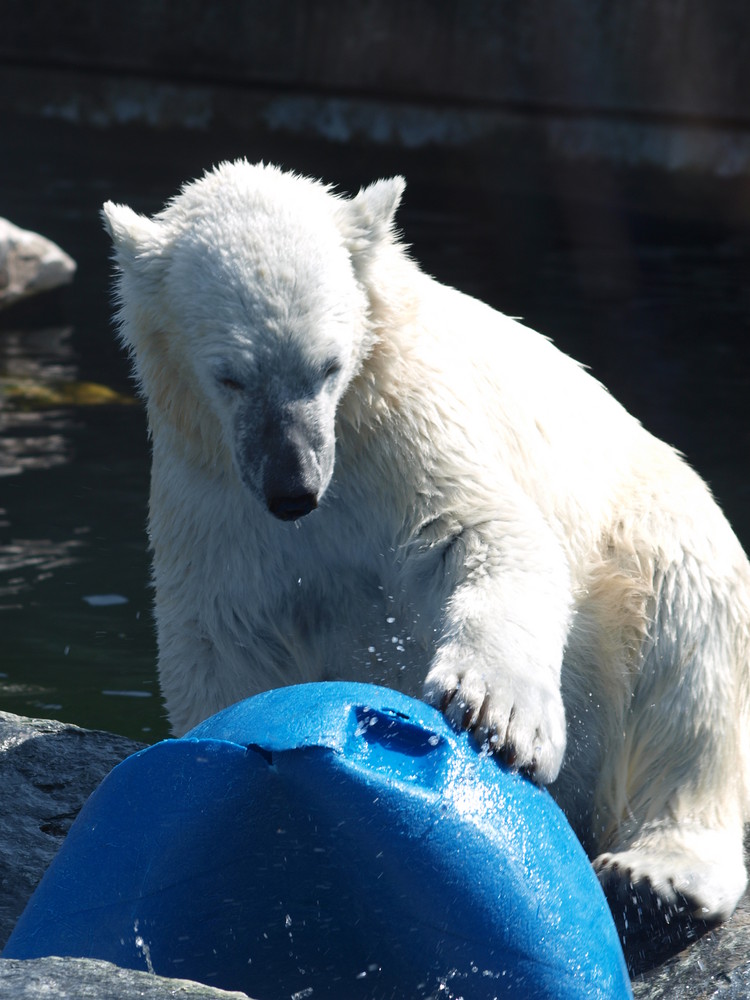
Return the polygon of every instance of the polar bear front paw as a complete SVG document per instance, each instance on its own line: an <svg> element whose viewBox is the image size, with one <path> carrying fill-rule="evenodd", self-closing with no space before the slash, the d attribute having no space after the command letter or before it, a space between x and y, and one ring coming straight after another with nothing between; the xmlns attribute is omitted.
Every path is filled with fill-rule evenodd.
<svg viewBox="0 0 750 1000"><path fill-rule="evenodd" d="M470 731L476 739L511 765L527 774L541 785L553 782L560 769L565 748L566 732L564 708L560 692L528 677L522 679L498 674L489 675L480 669L472 667L457 668L444 660L431 669L424 684L424 697L427 702L440 709L456 728Z"/></svg>

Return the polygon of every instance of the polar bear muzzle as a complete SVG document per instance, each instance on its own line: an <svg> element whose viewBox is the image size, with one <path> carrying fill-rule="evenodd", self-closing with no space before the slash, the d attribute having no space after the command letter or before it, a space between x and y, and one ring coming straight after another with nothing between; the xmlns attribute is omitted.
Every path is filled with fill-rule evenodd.
<svg viewBox="0 0 750 1000"><path fill-rule="evenodd" d="M315 400L298 400L279 406L267 406L260 419L252 406L239 414L235 425L236 441L236 462L242 481L274 517L286 521L296 520L308 514L316 508L330 481L335 457L335 439L332 420L323 419Z"/></svg>

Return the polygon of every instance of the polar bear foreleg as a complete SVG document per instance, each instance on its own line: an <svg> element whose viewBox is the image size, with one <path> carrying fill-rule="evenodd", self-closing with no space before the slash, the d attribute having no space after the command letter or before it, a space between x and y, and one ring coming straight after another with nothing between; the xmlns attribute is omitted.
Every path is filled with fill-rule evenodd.
<svg viewBox="0 0 750 1000"><path fill-rule="evenodd" d="M445 575L454 585L444 605L437 650L425 682L424 698L441 709L456 727L472 731L479 741L542 784L553 782L559 771L565 750L566 728L560 681L562 658L568 628L571 602L567 567L556 541L545 525L510 519L503 522L489 522L463 530L443 559Z"/></svg>

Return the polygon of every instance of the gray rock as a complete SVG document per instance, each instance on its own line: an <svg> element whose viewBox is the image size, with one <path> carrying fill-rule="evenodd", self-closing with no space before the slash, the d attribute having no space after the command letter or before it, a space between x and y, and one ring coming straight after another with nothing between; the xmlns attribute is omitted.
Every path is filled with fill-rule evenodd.
<svg viewBox="0 0 750 1000"><path fill-rule="evenodd" d="M2 807L0 814L0 948L4 945L26 903L61 844L73 820L90 794L113 767L128 755L141 748L141 744L120 736L87 730L55 721L28 719L0 711L0 783Z"/></svg>
<svg viewBox="0 0 750 1000"><path fill-rule="evenodd" d="M56 1000L247 1000L246 993L228 992L185 980L167 979L148 973L122 969L109 963L94 960L51 957L24 961L0 958L0 1000L37 1000L41 997L50 997Z"/></svg>
<svg viewBox="0 0 750 1000"><path fill-rule="evenodd" d="M8 306L21 299L70 283L76 271L76 262L53 242L38 234L19 228L7 220L0 218L0 309Z"/></svg>

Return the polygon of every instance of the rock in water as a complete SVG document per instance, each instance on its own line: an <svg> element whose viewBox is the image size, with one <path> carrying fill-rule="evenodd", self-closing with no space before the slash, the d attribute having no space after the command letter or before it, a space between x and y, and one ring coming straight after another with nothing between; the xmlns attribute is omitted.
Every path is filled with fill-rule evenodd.
<svg viewBox="0 0 750 1000"><path fill-rule="evenodd" d="M0 998L11 1000L34 1000L44 996L53 997L57 1000L153 1000L247 1000L246 994L221 990L185 980L168 979L148 973L122 969L109 963L85 959L51 957L29 961L0 959Z"/></svg>
<svg viewBox="0 0 750 1000"><path fill-rule="evenodd" d="M0 310L21 299L71 283L76 270L76 262L53 242L38 234L18 227L5 219L0 218Z"/></svg>
<svg viewBox="0 0 750 1000"><path fill-rule="evenodd" d="M29 898L64 839L70 826L88 797L114 766L143 745L121 736L90 731L55 721L24 718L0 711L0 791L2 806L0 813L0 947L4 944Z"/></svg>

